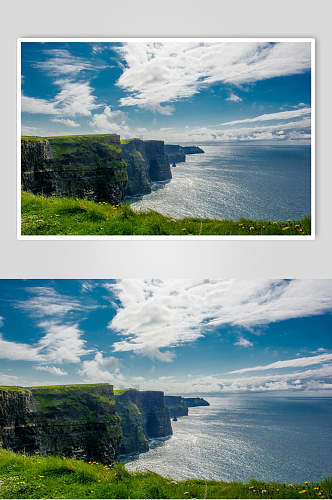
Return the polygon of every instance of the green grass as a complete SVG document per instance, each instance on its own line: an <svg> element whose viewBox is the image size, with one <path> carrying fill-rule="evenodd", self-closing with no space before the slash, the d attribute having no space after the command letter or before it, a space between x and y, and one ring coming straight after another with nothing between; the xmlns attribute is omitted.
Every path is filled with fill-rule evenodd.
<svg viewBox="0 0 332 500"><path fill-rule="evenodd" d="M284 236L295 235L309 235L311 231L310 217L297 221L256 221L242 218L238 221L194 218L176 219L162 215L154 211L142 212L134 212L127 203L114 206L104 202L98 203L79 199L36 196L30 193L22 192L22 220L21 235L182 235L250 235L280 235Z"/></svg>
<svg viewBox="0 0 332 500"><path fill-rule="evenodd" d="M0 450L0 498L148 498L288 498L332 498L332 479L328 479L318 483L290 484L267 483L253 480L248 483L197 480L175 481L152 472L132 473L126 470L123 464L108 464L107 466L94 462L87 463L80 461L58 457L25 456L4 450Z"/></svg>

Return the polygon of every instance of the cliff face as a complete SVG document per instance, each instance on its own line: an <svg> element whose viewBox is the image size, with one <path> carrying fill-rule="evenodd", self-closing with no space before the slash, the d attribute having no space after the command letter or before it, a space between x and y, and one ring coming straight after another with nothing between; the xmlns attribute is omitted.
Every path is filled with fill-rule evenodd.
<svg viewBox="0 0 332 500"><path fill-rule="evenodd" d="M144 141L139 139L122 140L121 143L123 158L127 164L128 182L126 188L126 195L131 196L141 194L146 194L151 192L151 182L149 176L149 163L146 154Z"/></svg>
<svg viewBox="0 0 332 500"><path fill-rule="evenodd" d="M202 398L198 397L193 397L195 398L183 398L184 401L187 406L188 407L205 406L209 406L209 402Z"/></svg>
<svg viewBox="0 0 332 500"><path fill-rule="evenodd" d="M21 180L23 189L38 194L77 197L97 201L104 201L116 204L123 200L128 177L126 165L122 160L122 153L120 145L120 137L114 133L104 135L97 135L54 137L43 138L39 137L23 137L21 141Z"/></svg>
<svg viewBox="0 0 332 500"><path fill-rule="evenodd" d="M204 150L201 148L197 146L183 146L182 149L185 154L200 154L204 153Z"/></svg>
<svg viewBox="0 0 332 500"><path fill-rule="evenodd" d="M172 430L170 421L168 408L165 406L164 393L157 391L139 391L132 389L124 391L118 391L115 396L117 411L121 419L121 424L123 436L121 448L121 453L125 454L140 451L147 451L149 448L148 439L155 437L165 437L172 434Z"/></svg>
<svg viewBox="0 0 332 500"><path fill-rule="evenodd" d="M185 162L186 160L186 155L191 154L200 154L205 152L199 147L197 146L191 146L169 145L165 145L165 151L168 155L169 161L172 165L174 163Z"/></svg>
<svg viewBox="0 0 332 500"><path fill-rule="evenodd" d="M61 455L86 460L95 460L107 463L114 461L119 455L122 435L120 420L115 410L115 403L112 385L106 384L97 385L63 386L10 390L0 390L0 444L5 448L20 452Z"/></svg>
<svg viewBox="0 0 332 500"><path fill-rule="evenodd" d="M188 407L205 406L209 406L209 402L201 398L197 397L191 398L184 398L180 396L165 396L165 403L169 410L170 416L171 418L183 416L188 416Z"/></svg>
<svg viewBox="0 0 332 500"><path fill-rule="evenodd" d="M165 396L165 403L169 410L170 416L171 418L183 416L187 416L188 414L188 407L185 403L183 398L179 396Z"/></svg>
<svg viewBox="0 0 332 500"><path fill-rule="evenodd" d="M152 181L163 181L171 179L172 177L169 161L167 155L165 151L164 141L150 140L144 141L145 147L146 155L149 165L149 176Z"/></svg>
<svg viewBox="0 0 332 500"><path fill-rule="evenodd" d="M182 147L178 145L165 145L165 152L167 153L169 161L172 165L174 163L185 162L186 158L184 151Z"/></svg>

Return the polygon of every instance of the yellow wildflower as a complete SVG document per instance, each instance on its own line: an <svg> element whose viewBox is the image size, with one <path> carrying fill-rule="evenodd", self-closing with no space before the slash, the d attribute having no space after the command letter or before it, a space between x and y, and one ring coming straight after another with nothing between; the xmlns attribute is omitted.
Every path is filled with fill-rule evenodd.
<svg viewBox="0 0 332 500"><path fill-rule="evenodd" d="M291 227L287 226L281 229L284 231L285 230L291 229L289 228Z"/></svg>
<svg viewBox="0 0 332 500"><path fill-rule="evenodd" d="M299 494L302 494L307 493L307 490L305 489L300 491L299 490Z"/></svg>

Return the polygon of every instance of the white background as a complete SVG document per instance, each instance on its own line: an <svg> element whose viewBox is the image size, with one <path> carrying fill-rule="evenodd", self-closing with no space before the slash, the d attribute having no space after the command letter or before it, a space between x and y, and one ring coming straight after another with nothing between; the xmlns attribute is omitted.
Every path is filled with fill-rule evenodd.
<svg viewBox="0 0 332 500"><path fill-rule="evenodd" d="M1 112L0 225L1 243L0 278L53 277L101 278L142 277L179 278L187 277L218 278L231 277L254 278L275 277L332 278L332 168L330 150L332 146L331 114L332 64L331 55L332 43L330 3L326 0L280 0L276 1L256 0L167 0L95 0L91 3L80 0L58 0L52 3L42 0L16 1L2 9L1 44ZM316 37L316 241L123 241L17 241L16 236L16 39L21 37L131 37L200 37L238 37L242 36L265 37Z"/></svg>

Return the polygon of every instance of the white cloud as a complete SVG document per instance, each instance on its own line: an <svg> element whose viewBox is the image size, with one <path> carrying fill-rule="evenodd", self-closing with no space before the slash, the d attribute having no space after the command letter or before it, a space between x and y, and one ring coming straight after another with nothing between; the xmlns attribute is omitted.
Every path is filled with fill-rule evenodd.
<svg viewBox="0 0 332 500"><path fill-rule="evenodd" d="M14 375L9 375L5 373L0 373L0 385L5 386L18 386L20 383L20 378Z"/></svg>
<svg viewBox="0 0 332 500"><path fill-rule="evenodd" d="M50 120L55 123L57 123L63 124L63 125L71 127L79 127L80 125L79 123L74 121L74 120L62 118L55 118Z"/></svg>
<svg viewBox="0 0 332 500"><path fill-rule="evenodd" d="M237 102L241 102L243 99L239 96L232 92L231 92L227 98L226 97L226 101Z"/></svg>
<svg viewBox="0 0 332 500"><path fill-rule="evenodd" d="M23 343L8 341L4 340L0 333L0 358L5 359L13 360L36 361L40 359L39 353L39 349L35 346Z"/></svg>
<svg viewBox="0 0 332 500"><path fill-rule="evenodd" d="M244 347L246 348L251 347L253 346L253 342L252 342L247 339L243 337L239 337L239 339L233 344L236 346Z"/></svg>
<svg viewBox="0 0 332 500"><path fill-rule="evenodd" d="M246 118L241 120L237 120L229 122L225 122L221 124L222 126L253 122L267 121L278 120L287 120L305 116L311 114L311 107L306 107L300 109L284 111L279 112L260 115L252 118Z"/></svg>
<svg viewBox="0 0 332 500"><path fill-rule="evenodd" d="M218 82L237 86L279 76L301 73L310 69L310 44L282 42L274 44L268 43L216 42L189 42L185 43L173 42L152 42L132 43L124 43L118 50L125 63L125 69L116 84L130 94L119 102L124 106L137 106L160 112L168 113L170 108L165 108L164 104L191 97L201 89Z"/></svg>
<svg viewBox="0 0 332 500"><path fill-rule="evenodd" d="M54 82L61 90L56 94L54 98L48 100L22 95L21 104L21 111L24 112L34 114L58 115L65 116L91 116L91 111L100 107L100 105L96 104L96 97L92 94L93 90L89 82L75 82L69 79L61 79Z"/></svg>
<svg viewBox="0 0 332 500"><path fill-rule="evenodd" d="M38 348L40 351L43 358L50 362L61 363L66 362L75 363L79 363L82 356L86 355L92 352L92 351L85 348L86 341L82 337L83 332L79 329L77 324L70 325L62 324L52 321L45 321L37 325L47 332L38 342Z"/></svg>
<svg viewBox="0 0 332 500"><path fill-rule="evenodd" d="M93 360L87 360L82 363L82 367L79 371L79 374L84 377L84 381L89 382L108 382L114 384L122 386L124 379L120 371L120 362L115 356L103 357L102 352L97 352Z"/></svg>
<svg viewBox="0 0 332 500"><path fill-rule="evenodd" d="M45 321L38 324L39 327L46 332L37 342L30 344L4 340L0 334L0 359L31 361L38 362L42 364L49 362L54 363L61 363L65 362L76 363L80 362L82 356L93 352L85 347L86 342L82 337L83 333L76 324L73 325L63 324L53 321Z"/></svg>
<svg viewBox="0 0 332 500"><path fill-rule="evenodd" d="M165 282L158 280L122 280L104 285L117 295L121 305L108 327L119 335L121 339L113 344L114 351L134 351L135 353L162 358L164 354L169 362L169 351L164 352L159 350L191 342L211 332L216 328L227 324L250 329L273 322L331 312L332 308L332 280L281 280L253 281L227 280L209 281L169 280Z"/></svg>
<svg viewBox="0 0 332 500"><path fill-rule="evenodd" d="M303 367L323 363L328 361L332 361L332 354L323 354L315 356L310 356L286 360L278 361L265 365L261 365L253 367L245 368L228 372L232 374L239 373L243 373L251 371L261 371L288 368L293 367L291 368Z"/></svg>
<svg viewBox="0 0 332 500"><path fill-rule="evenodd" d="M110 106L105 106L103 113L95 113L90 121L90 125L100 132L111 132L115 133L126 132L128 131L128 127L126 127L125 123L127 119L127 114L120 110L113 111Z"/></svg>
<svg viewBox="0 0 332 500"><path fill-rule="evenodd" d="M40 365L41 366L37 365L38 366L34 366L34 369L38 371L44 371L53 374L53 375L62 376L68 375L68 373L62 369L55 366L50 366L44 365L46 366Z"/></svg>
<svg viewBox="0 0 332 500"><path fill-rule="evenodd" d="M34 64L34 67L41 69L51 75L58 76L63 75L74 77L83 71L96 71L97 69L101 69L101 66L96 66L95 61L93 63L80 57L74 56L67 50L59 49L53 49L49 50L45 50L43 53L50 57L44 61L41 61Z"/></svg>
<svg viewBox="0 0 332 500"><path fill-rule="evenodd" d="M52 287L34 286L26 289L27 292L34 294L29 299L16 301L15 306L34 316L39 317L62 317L73 311L84 311L89 309L93 306L88 306L81 303L79 300L69 296L58 293Z"/></svg>

